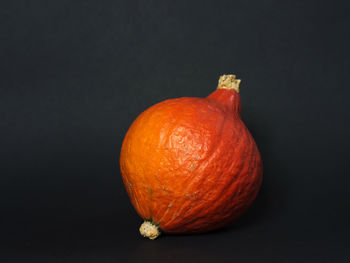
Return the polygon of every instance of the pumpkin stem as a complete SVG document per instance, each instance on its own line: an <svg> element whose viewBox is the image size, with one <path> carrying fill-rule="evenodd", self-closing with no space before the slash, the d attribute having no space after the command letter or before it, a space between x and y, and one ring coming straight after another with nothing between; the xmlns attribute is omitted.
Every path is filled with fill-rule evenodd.
<svg viewBox="0 0 350 263"><path fill-rule="evenodd" d="M229 75L224 75L220 76L217 89L226 89L230 90L232 89L239 93L239 85L241 81L240 79L236 79L236 76L231 74Z"/></svg>
<svg viewBox="0 0 350 263"><path fill-rule="evenodd" d="M159 230L158 226L149 221L143 221L145 222L141 225L139 230L142 236L147 237L152 240L158 237L161 233Z"/></svg>

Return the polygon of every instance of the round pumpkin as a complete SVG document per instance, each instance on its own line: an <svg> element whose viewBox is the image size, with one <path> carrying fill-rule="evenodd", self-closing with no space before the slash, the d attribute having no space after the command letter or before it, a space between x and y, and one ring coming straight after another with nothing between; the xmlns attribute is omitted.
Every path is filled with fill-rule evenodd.
<svg viewBox="0 0 350 263"><path fill-rule="evenodd" d="M228 225L244 213L256 197L262 182L262 161L256 143L248 130L240 118L241 106L239 91L240 80L236 79L234 75L222 75L219 80L218 88L206 98L198 98L186 97L166 100L151 107L138 116L129 129L122 144L120 163L122 178L131 201L137 212L145 221L140 228L141 234L152 239L156 238L161 232L170 233L199 233L211 231Z"/></svg>

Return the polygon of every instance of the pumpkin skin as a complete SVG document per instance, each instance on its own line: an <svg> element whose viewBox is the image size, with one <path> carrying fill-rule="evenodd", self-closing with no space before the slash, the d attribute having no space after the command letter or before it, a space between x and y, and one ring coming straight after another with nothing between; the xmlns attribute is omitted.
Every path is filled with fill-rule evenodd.
<svg viewBox="0 0 350 263"><path fill-rule="evenodd" d="M151 107L138 116L129 129L122 144L120 163L122 178L129 197L138 214L147 221L147 225L154 226L156 233L147 234L140 228L142 234L152 239L159 235L158 229L166 233L201 233L211 231L226 226L243 214L252 203L256 197L262 182L262 161L254 139L240 118L241 104L238 86L240 82L234 75L224 75L220 77L218 89L206 98L194 98L186 97L166 100Z"/></svg>

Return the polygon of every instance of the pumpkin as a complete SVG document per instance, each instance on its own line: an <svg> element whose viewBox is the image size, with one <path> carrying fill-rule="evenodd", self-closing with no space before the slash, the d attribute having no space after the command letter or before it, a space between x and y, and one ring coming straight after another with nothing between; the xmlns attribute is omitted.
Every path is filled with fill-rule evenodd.
<svg viewBox="0 0 350 263"><path fill-rule="evenodd" d="M217 89L206 98L198 98L186 97L166 100L151 107L138 116L129 129L124 139L121 150L120 163L122 178L129 197L138 214L145 220L139 229L142 235L154 240L161 232L178 234L207 232L226 226L242 215L252 203L256 197L262 182L262 161L256 143L240 117L241 111L241 104L239 92L240 80L233 75L224 75L220 77Z"/></svg>

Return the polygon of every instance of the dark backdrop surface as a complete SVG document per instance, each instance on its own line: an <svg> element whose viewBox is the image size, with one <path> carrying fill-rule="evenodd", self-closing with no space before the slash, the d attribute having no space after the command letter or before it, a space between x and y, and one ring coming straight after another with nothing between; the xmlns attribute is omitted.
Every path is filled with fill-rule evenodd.
<svg viewBox="0 0 350 263"><path fill-rule="evenodd" d="M288 262L350 262L349 230L350 212L349 184L350 112L349 100L350 36L349 29L350 21L348 1L126 1L1 1L0 6L0 160L0 262ZM205 97L216 88L218 77L224 73L235 73L242 79L241 90L243 119L257 141L264 161L264 180L262 189L254 205L241 219L227 229L204 235L178 236L163 236L153 242L139 236L138 228L142 221L133 210L122 184L118 162L122 140L133 120L146 108L165 99L186 96Z"/></svg>

